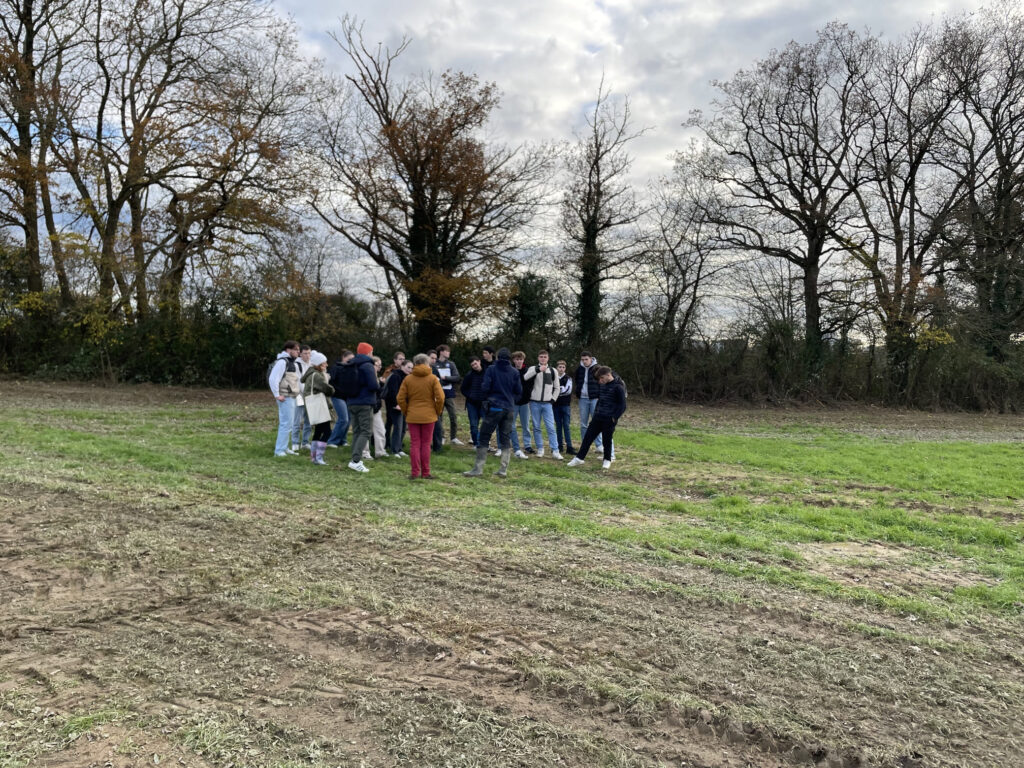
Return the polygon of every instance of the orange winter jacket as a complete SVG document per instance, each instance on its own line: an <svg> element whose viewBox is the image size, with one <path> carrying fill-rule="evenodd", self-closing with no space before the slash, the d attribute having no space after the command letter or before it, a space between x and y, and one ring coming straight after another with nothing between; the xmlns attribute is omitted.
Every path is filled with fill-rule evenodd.
<svg viewBox="0 0 1024 768"><path fill-rule="evenodd" d="M436 422L444 408L445 396L439 380L431 371L430 366L421 364L414 367L412 373L403 380L397 396L397 403L409 424L428 424Z"/></svg>

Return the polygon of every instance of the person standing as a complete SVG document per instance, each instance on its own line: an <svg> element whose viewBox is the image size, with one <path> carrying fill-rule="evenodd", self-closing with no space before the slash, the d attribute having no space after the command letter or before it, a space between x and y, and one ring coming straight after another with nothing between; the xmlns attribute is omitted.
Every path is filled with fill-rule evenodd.
<svg viewBox="0 0 1024 768"><path fill-rule="evenodd" d="M521 351L514 351L511 356L511 363L520 375L521 393L516 404L516 415L522 431L522 443L520 444L516 431L513 429L512 441L515 454L518 458L527 459L529 454L534 452L531 442L529 402L530 392L525 382L525 353Z"/></svg>
<svg viewBox="0 0 1024 768"><path fill-rule="evenodd" d="M413 360L414 366L411 373L402 382L397 395L397 402L409 427L410 437L410 449L411 481L418 478L433 479L430 470L431 443L434 426L444 408L445 396L438 378L431 372L428 356L422 353L416 355Z"/></svg>
<svg viewBox="0 0 1024 768"><path fill-rule="evenodd" d="M292 450L298 452L303 449L309 449L312 430L303 402L304 394L299 394L296 399L295 416L292 433ZM295 363L299 369L299 377L301 382L310 364L311 346L301 343L299 356Z"/></svg>
<svg viewBox="0 0 1024 768"><path fill-rule="evenodd" d="M505 478L512 453L511 436L514 432L516 405L522 393L522 380L518 371L511 366L509 350L503 346L498 352L497 361L488 368L484 375L482 390L485 404L484 416L477 443L474 466L463 474L468 477L478 477L482 474L487 455L487 446L496 428L499 433L500 467L496 474Z"/></svg>
<svg viewBox="0 0 1024 768"><path fill-rule="evenodd" d="M363 453L363 460L383 457L387 455L386 436L384 419L382 394L385 382L381 376L382 361L379 356L372 356L375 373L377 377L379 388L376 394L372 420L372 429L373 455L371 455L369 444Z"/></svg>
<svg viewBox="0 0 1024 768"><path fill-rule="evenodd" d="M597 394L600 386L595 375L598 365L597 361L589 351L582 351L580 363L574 374L574 389L578 402L580 422L580 439L582 440L598 402ZM597 437L596 447L602 447L601 438Z"/></svg>
<svg viewBox="0 0 1024 768"><path fill-rule="evenodd" d="M406 423L402 412L397 402L397 395L403 381L413 371L413 362L409 360L404 360L400 368L396 369L387 379L383 396L384 406L388 413L388 418L386 422L386 439L392 456L401 458L406 456L402 449Z"/></svg>
<svg viewBox="0 0 1024 768"><path fill-rule="evenodd" d="M559 360L556 365L559 378L559 395L553 407L556 429L556 433L558 437L559 450L569 454L575 454L571 438L571 402L574 380L566 373L567 365L565 360Z"/></svg>
<svg viewBox="0 0 1024 768"><path fill-rule="evenodd" d="M268 385L277 402L279 421L274 453L275 458L290 455L296 455L297 451L292 450L289 446L289 441L295 416L296 398L301 393L298 369L296 362L300 351L298 341L288 340L270 368L268 376Z"/></svg>
<svg viewBox="0 0 1024 768"><path fill-rule="evenodd" d="M559 378L556 371L549 364L549 353L545 350L540 350L537 364L529 367L524 374L524 383L529 389L529 406L533 432L533 439L538 457L544 457L544 450L541 433L542 422L547 435L547 439L553 458L559 460L563 458L559 451L555 426L553 404L559 394Z"/></svg>
<svg viewBox="0 0 1024 768"><path fill-rule="evenodd" d="M495 362L495 351L493 347L489 345L485 345L482 349L480 358L482 371L486 371L488 367Z"/></svg>
<svg viewBox="0 0 1024 768"><path fill-rule="evenodd" d="M316 394L324 394L328 399L328 403L335 390L329 383L326 372L327 368L327 359L325 355L316 351L311 351L309 355L309 364L302 378L303 385L303 395L306 400ZM326 465L324 458L328 438L331 431L331 421L329 417L327 420L314 425L310 445L310 454L312 462L319 465ZM307 416L307 421L311 421Z"/></svg>
<svg viewBox="0 0 1024 768"><path fill-rule="evenodd" d="M457 436L457 420L455 402L457 391L455 385L462 381L457 367L450 357L451 351L449 345L443 344L437 347L437 359L433 366L433 372L440 379L445 396L445 411L448 415L450 428L449 441L452 445L465 445ZM443 435L443 424L440 428Z"/></svg>
<svg viewBox="0 0 1024 768"><path fill-rule="evenodd" d="M611 369L606 366L600 366L595 373L598 381L598 401L577 455L566 466L573 467L582 465L591 446L599 434L603 437L603 469L610 469L612 458L613 435L619 419L626 409L626 395L623 382L612 374Z"/></svg>
<svg viewBox="0 0 1024 768"><path fill-rule="evenodd" d="M336 391L332 399L332 403L335 409L336 417L336 422L328 441L328 448L338 448L347 445L346 436L349 424L349 416L346 401L337 390L337 383L340 379L344 365L352 359L353 353L348 349L342 349L338 358L328 371L330 381L334 383Z"/></svg>
<svg viewBox="0 0 1024 768"><path fill-rule="evenodd" d="M351 372L343 372L339 383L347 404L352 431L352 449L351 460L347 467L358 472L369 472L362 461L363 454L372 436L373 410L380 387L372 357L373 347L369 343L361 342L357 347L356 355L346 364L355 369L355 375ZM346 391L346 379L355 378L355 384Z"/></svg>
<svg viewBox="0 0 1024 768"><path fill-rule="evenodd" d="M470 357L470 369L462 381L460 391L465 399L472 444L475 448L479 443L479 426L482 415L483 399L483 381L485 374L482 368L482 360L475 355Z"/></svg>

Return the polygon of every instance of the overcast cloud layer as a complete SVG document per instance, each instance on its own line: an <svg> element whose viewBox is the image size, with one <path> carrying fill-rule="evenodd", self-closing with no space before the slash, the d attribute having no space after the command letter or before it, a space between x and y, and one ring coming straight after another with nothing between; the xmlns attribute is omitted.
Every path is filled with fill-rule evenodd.
<svg viewBox="0 0 1024 768"><path fill-rule="evenodd" d="M919 23L979 7L981 1L941 0L934 2L867 0L751 0L747 2L696 0L352 0L341 5L323 0L275 0L278 10L294 18L308 53L323 58L330 69L344 72L348 63L326 33L340 29L339 14L348 13L363 21L366 42L395 45L405 35L413 41L402 57L402 70L414 73L458 68L496 82L504 92L502 106L492 125L497 138L507 141L571 139L592 103L603 72L606 84L615 94L629 96L636 127L650 127L650 131L633 145L636 177L645 178L670 171L670 153L686 145L688 134L683 125L692 109L706 108L713 95L712 79L724 79L792 40L811 41L817 30L833 19L892 38Z"/></svg>

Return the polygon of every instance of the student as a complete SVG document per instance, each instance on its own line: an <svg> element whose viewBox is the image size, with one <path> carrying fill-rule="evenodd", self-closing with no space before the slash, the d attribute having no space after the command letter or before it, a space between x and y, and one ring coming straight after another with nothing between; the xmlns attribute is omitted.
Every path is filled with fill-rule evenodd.
<svg viewBox="0 0 1024 768"><path fill-rule="evenodd" d="M572 467L582 465L591 446L599 434L604 437L603 446L604 456L602 465L603 469L609 469L612 461L612 439L618 420L626 409L626 393L621 379L613 376L611 369L606 366L600 366L595 372L599 386L597 404L578 452L567 466Z"/></svg>
<svg viewBox="0 0 1024 768"><path fill-rule="evenodd" d="M288 340L272 365L268 375L268 385L277 402L279 421L274 453L274 457L283 457L287 455L296 455L297 451L291 450L288 443L294 421L297 394L301 391L298 370L296 363L300 350L298 341Z"/></svg>
<svg viewBox="0 0 1024 768"><path fill-rule="evenodd" d="M559 395L553 407L559 450L569 454L575 454L571 440L571 401L574 381L566 372L567 366L565 360L558 360L556 366L559 378Z"/></svg>
<svg viewBox="0 0 1024 768"><path fill-rule="evenodd" d="M336 420L334 428L328 440L328 448L338 448L347 444L346 437L349 424L349 417L348 410L345 400L336 392L332 400L336 415ZM342 366L348 363L354 356L350 349L342 349L338 358L328 371L329 378L336 390L342 370Z"/></svg>
<svg viewBox="0 0 1024 768"><path fill-rule="evenodd" d="M388 417L386 421L386 440L392 456L402 458L406 456L402 449L406 425L404 417L397 401L397 395L403 381L413 370L413 360L404 360L400 368L395 370L387 380L383 396L384 406L388 413Z"/></svg>
<svg viewBox="0 0 1024 768"><path fill-rule="evenodd" d="M296 406L292 434L292 450L297 452L301 450L310 448L310 439L312 430L303 401L304 394L296 396ZM310 364L311 346L301 343L299 356L295 363L299 369L300 383Z"/></svg>
<svg viewBox="0 0 1024 768"><path fill-rule="evenodd" d="M496 360L494 347L487 345L482 348L480 359L481 363L481 368L484 372Z"/></svg>
<svg viewBox="0 0 1024 768"><path fill-rule="evenodd" d="M379 386L376 395L372 420L372 439L374 447L374 453L377 458L387 456L385 424L382 412L383 408L382 394L384 386L384 381L380 374L383 360L377 356L372 356L373 363ZM370 453L369 443L363 453L363 460L371 460L375 457Z"/></svg>
<svg viewBox="0 0 1024 768"><path fill-rule="evenodd" d="M482 474L487 455L487 445L496 428L499 432L500 466L496 474L500 477L506 477L511 455L511 436L514 432L516 405L522 391L522 380L520 374L510 365L510 355L507 348L503 347L498 352L497 361L488 368L484 376L482 389L486 408L477 444L474 465L472 469L463 473L466 477L478 477Z"/></svg>
<svg viewBox="0 0 1024 768"><path fill-rule="evenodd" d="M414 358L414 366L410 375L404 379L398 391L397 402L409 426L410 438L410 446L411 481L418 478L433 479L430 470L431 438L434 426L443 410L445 398L439 379L432 374L429 364L429 357L424 354L417 354Z"/></svg>
<svg viewBox="0 0 1024 768"><path fill-rule="evenodd" d="M457 367L450 357L451 351L449 345L443 344L437 347L437 361L432 365L434 374L438 377L442 384L442 388L445 394L445 410L448 414L450 426L449 442L453 445L465 445L457 436L457 422L455 402L457 391L454 386L462 380ZM443 427L440 428L443 436Z"/></svg>
<svg viewBox="0 0 1024 768"><path fill-rule="evenodd" d="M471 437L472 446L479 446L479 424L482 416L483 400L483 380L485 375L480 358L474 355L470 359L470 369L462 381L460 391L465 399Z"/></svg>
<svg viewBox="0 0 1024 768"><path fill-rule="evenodd" d="M363 454L372 436L373 410L380 387L372 357L373 347L369 343L361 342L357 347L357 353L346 365L355 367L358 380L358 393L353 395L343 391L348 409L353 436L351 460L347 466L354 471L364 473L369 471L362 462Z"/></svg>
<svg viewBox="0 0 1024 768"><path fill-rule="evenodd" d="M582 440L597 404L597 392L599 388L595 373L598 366L597 361L589 351L581 352L580 364L574 373L574 391L578 400L580 423L580 432ZM601 447L600 437L596 446Z"/></svg>
<svg viewBox="0 0 1024 768"><path fill-rule="evenodd" d="M521 351L514 351L511 356L511 363L520 375L522 392L516 403L516 416L521 426L522 432L522 445L525 450L520 450L520 443L514 427L512 433L512 444L516 457L527 460L529 453L535 453L531 444L530 427L529 398L530 392L525 380L525 353Z"/></svg>
<svg viewBox="0 0 1024 768"><path fill-rule="evenodd" d="M553 458L560 460L564 457L559 451L555 426L553 404L559 394L559 378L556 371L549 364L549 353L545 350L540 350L537 364L529 367L524 374L524 383L529 389L529 408L533 431L533 439L538 457L544 457L544 450L541 434L541 423L543 423Z"/></svg>
<svg viewBox="0 0 1024 768"><path fill-rule="evenodd" d="M316 394L323 393L328 399L328 403L334 392L334 387L329 384L327 376L327 359L325 355L312 350L309 355L309 364L302 378L304 399ZM313 463L320 465L327 465L324 456L326 451L327 441L331 431L331 420L329 420L314 425L310 445L310 456Z"/></svg>

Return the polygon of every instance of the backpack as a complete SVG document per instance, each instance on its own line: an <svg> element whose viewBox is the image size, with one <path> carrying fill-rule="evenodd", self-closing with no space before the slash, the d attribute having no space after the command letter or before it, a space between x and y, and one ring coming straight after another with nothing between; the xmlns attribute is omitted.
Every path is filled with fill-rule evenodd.
<svg viewBox="0 0 1024 768"><path fill-rule="evenodd" d="M292 358L289 356L286 361L286 365L285 372L296 372L296 358ZM268 381L271 373L276 363L282 358L275 357L269 364L267 368L265 377Z"/></svg>
<svg viewBox="0 0 1024 768"><path fill-rule="evenodd" d="M336 396L346 400L358 397L363 389L359 369L361 364L349 362L336 367L337 378L331 382L335 387Z"/></svg>

